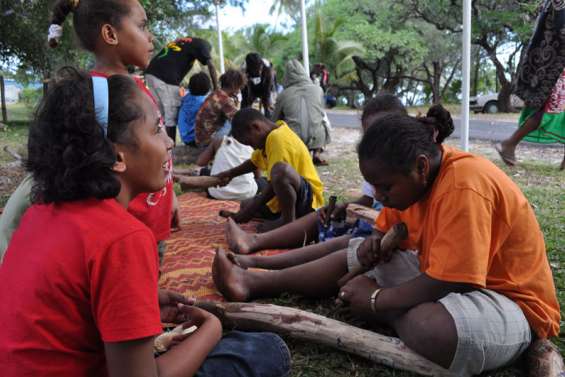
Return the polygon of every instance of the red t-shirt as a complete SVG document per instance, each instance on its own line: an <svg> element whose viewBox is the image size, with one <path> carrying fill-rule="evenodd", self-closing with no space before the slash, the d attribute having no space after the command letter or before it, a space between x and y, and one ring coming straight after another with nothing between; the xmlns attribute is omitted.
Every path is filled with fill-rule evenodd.
<svg viewBox="0 0 565 377"><path fill-rule="evenodd" d="M173 187L172 173L170 173L165 186L160 192L152 193L144 193L139 195L130 201L128 211L151 229L157 241L161 241L167 239L170 235L171 231ZM153 103L157 106L155 99L142 80L136 76L132 76L137 85L150 97ZM90 75L100 77L110 77L102 72L91 71ZM169 172L173 172L172 165L172 160L170 160Z"/></svg>
<svg viewBox="0 0 565 377"><path fill-rule="evenodd" d="M107 376L104 342L119 342L157 335L161 332L160 316L158 302L158 259L154 237L147 227L128 213L115 199L93 200L34 206L28 209L12 239L0 269L0 301L2 305L0 312L0 374L4 377L47 376L60 377Z"/></svg>

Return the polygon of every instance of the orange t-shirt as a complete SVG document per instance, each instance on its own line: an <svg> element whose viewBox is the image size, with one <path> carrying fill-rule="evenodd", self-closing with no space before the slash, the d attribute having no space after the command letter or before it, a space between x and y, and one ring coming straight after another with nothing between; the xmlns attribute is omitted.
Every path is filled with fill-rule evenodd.
<svg viewBox="0 0 565 377"><path fill-rule="evenodd" d="M465 283L495 291L506 296L518 304L524 313L531 327L540 338L555 336L559 331L560 312L551 270L547 258L543 236L533 211L528 201L516 184L502 171L486 159L448 147L444 146L440 170L429 194L422 200L403 211L387 208L383 209L376 221L376 227L381 231L385 231L398 222L403 222L408 226L409 238L402 247L419 250L420 271L437 280Z"/></svg>

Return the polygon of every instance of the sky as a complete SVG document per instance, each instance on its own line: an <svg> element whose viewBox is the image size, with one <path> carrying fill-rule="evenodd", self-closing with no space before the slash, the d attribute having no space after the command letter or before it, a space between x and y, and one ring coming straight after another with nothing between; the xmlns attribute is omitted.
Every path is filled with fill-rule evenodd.
<svg viewBox="0 0 565 377"><path fill-rule="evenodd" d="M249 0L246 7L246 9L243 13L240 8L228 6L222 9L220 18L223 30L235 30L251 26L258 23L267 23L274 26L277 25L278 30L284 30L283 23L289 23L290 19L287 15L270 15L269 11L272 5L273 1L257 0ZM215 18L213 22L215 26Z"/></svg>

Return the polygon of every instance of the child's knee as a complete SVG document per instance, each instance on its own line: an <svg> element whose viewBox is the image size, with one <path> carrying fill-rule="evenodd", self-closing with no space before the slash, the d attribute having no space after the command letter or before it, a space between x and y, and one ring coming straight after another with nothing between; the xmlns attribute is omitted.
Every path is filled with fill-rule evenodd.
<svg viewBox="0 0 565 377"><path fill-rule="evenodd" d="M454 320L442 304L429 302L419 305L411 309L405 314L395 327L400 337L407 346L413 349L418 353L425 354L424 350L429 349L433 349L450 350L454 352L457 346L457 332Z"/></svg>
<svg viewBox="0 0 565 377"><path fill-rule="evenodd" d="M293 177L293 175L297 174L292 167L288 164L284 162L278 162L273 165L271 172L271 182L274 184L287 183L291 181Z"/></svg>

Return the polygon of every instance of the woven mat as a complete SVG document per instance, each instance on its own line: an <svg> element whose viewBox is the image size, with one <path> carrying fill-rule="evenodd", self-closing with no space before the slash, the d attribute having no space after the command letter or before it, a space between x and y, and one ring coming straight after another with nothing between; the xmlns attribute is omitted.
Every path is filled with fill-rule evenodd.
<svg viewBox="0 0 565 377"><path fill-rule="evenodd" d="M223 298L216 290L212 278L211 269L216 247L222 247L227 249L225 234L225 227L226 219L218 215L219 210L224 209L237 211L240 203L233 201L222 201L207 198L204 193L190 193L179 196L179 200L182 231L173 233L167 243L167 248L161 268L161 274L159 282L160 287L178 292L187 296L210 300L218 300L222 302ZM248 223L241 227L247 231L254 231L256 223ZM272 250L261 253L270 255L280 252Z"/></svg>

